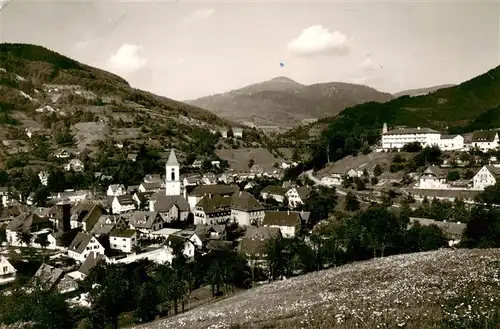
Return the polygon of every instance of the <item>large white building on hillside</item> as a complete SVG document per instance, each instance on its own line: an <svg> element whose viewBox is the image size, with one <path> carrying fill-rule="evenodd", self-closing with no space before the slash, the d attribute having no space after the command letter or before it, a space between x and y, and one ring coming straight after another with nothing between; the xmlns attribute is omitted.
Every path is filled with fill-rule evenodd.
<svg viewBox="0 0 500 329"><path fill-rule="evenodd" d="M377 151L383 151L395 149L400 150L406 144L418 142L424 147L429 147L436 146L443 150L449 151L452 150L459 150L464 149L464 138L460 135L443 135L439 132L433 129L424 127L410 128L400 128L388 130L385 123L382 130L382 137L381 148Z"/></svg>

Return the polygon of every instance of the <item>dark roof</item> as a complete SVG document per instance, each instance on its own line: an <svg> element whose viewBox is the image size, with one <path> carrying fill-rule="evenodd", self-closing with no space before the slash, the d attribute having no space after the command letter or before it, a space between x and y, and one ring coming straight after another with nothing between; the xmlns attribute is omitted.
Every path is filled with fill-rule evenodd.
<svg viewBox="0 0 500 329"><path fill-rule="evenodd" d="M160 215L159 214L158 212L136 211L132 216L130 220L130 225L136 228L138 228L151 229L154 223L156 218Z"/></svg>
<svg viewBox="0 0 500 329"><path fill-rule="evenodd" d="M295 188L300 198L304 201L309 195L312 191L313 190L309 187L305 186L299 186Z"/></svg>
<svg viewBox="0 0 500 329"><path fill-rule="evenodd" d="M461 136L457 134L452 135L454 134L450 135L441 135L441 139L453 139L458 136Z"/></svg>
<svg viewBox="0 0 500 329"><path fill-rule="evenodd" d="M213 240L209 240L207 243L206 247L208 250L217 251L230 251L232 248L232 243L231 241Z"/></svg>
<svg viewBox="0 0 500 329"><path fill-rule="evenodd" d="M226 196L215 195L210 197L205 195L196 205L196 207L201 207L206 214L215 213L226 211L230 210L231 202L232 197Z"/></svg>
<svg viewBox="0 0 500 329"><path fill-rule="evenodd" d="M82 218L82 222L86 223L86 230L88 231L92 230L92 229L98 221L100 217L106 213L105 209L100 205L96 204L95 204L90 211L86 213L84 217Z"/></svg>
<svg viewBox="0 0 500 329"><path fill-rule="evenodd" d="M231 209L233 209L247 212L260 211L266 209L262 205L253 195L248 192L244 191L240 191L233 194L231 198Z"/></svg>
<svg viewBox="0 0 500 329"><path fill-rule="evenodd" d="M187 200L180 196L166 195L164 190L158 192L151 196L151 200L155 201L153 210L157 212L168 212L175 204L179 209L181 211L190 211L190 206Z"/></svg>
<svg viewBox="0 0 500 329"><path fill-rule="evenodd" d="M487 170L496 178L499 178L500 176L500 168L496 167L492 165L486 165Z"/></svg>
<svg viewBox="0 0 500 329"><path fill-rule="evenodd" d="M438 166L433 165L428 167L427 167L423 174L424 175L432 175L438 178L442 178L446 177L444 173Z"/></svg>
<svg viewBox="0 0 500 329"><path fill-rule="evenodd" d="M54 289L60 292L71 290L75 290L78 288L78 284L72 279L64 273L62 269L53 267L53 266L43 263L37 271L33 277L30 282L31 285L36 284L40 284L43 290L50 290Z"/></svg>
<svg viewBox="0 0 500 329"><path fill-rule="evenodd" d="M263 193L267 193L277 195L285 196L287 189L279 186L268 185L270 186L266 186L263 190L262 188L261 194Z"/></svg>
<svg viewBox="0 0 500 329"><path fill-rule="evenodd" d="M249 226L246 232L239 245L239 249L243 252L247 254L261 254L264 252L266 244L270 239L276 238L280 236L280 232L278 228L266 227L259 227Z"/></svg>
<svg viewBox="0 0 500 329"><path fill-rule="evenodd" d="M80 232L78 232L74 239L71 243L68 249L69 250L76 252L80 254L83 252L89 243L92 237L91 235L86 233Z"/></svg>
<svg viewBox="0 0 500 329"><path fill-rule="evenodd" d="M28 207L23 205L11 205L13 206L4 207L2 210L0 218L11 217L15 217L20 215L26 212L28 212Z"/></svg>
<svg viewBox="0 0 500 329"><path fill-rule="evenodd" d="M472 136L471 141L474 142L493 142L494 139L497 133L496 131L486 130L484 131L475 131Z"/></svg>
<svg viewBox="0 0 500 329"><path fill-rule="evenodd" d="M6 229L8 230L20 232L27 232L31 231L33 225L40 224L49 224L50 221L37 215L33 213L24 213L14 218L7 226Z"/></svg>
<svg viewBox="0 0 500 329"><path fill-rule="evenodd" d="M395 135L412 134L416 134L439 133L439 132L433 129L429 128L422 128L416 127L418 128L403 128L395 129L388 131L382 135Z"/></svg>
<svg viewBox="0 0 500 329"><path fill-rule="evenodd" d="M156 192L152 191L148 191L146 192L137 192L134 194L141 203L147 202Z"/></svg>
<svg viewBox="0 0 500 329"><path fill-rule="evenodd" d="M235 185L213 184L211 185L199 185L194 188L189 195L194 196L201 197L207 194L218 195L231 195L236 192L239 191L239 187Z"/></svg>
<svg viewBox="0 0 500 329"><path fill-rule="evenodd" d="M97 265L99 264L99 262L105 259L105 256L99 253L95 253L94 251L91 251L81 266L78 271L84 274L84 275L88 275L91 269Z"/></svg>
<svg viewBox="0 0 500 329"><path fill-rule="evenodd" d="M122 196L117 196L115 197L118 201L120 205L135 205L135 203L131 195L120 195Z"/></svg>
<svg viewBox="0 0 500 329"><path fill-rule="evenodd" d="M263 222L263 226L280 226L295 227L301 224L301 217L299 212L275 211L271 211L266 213Z"/></svg>
<svg viewBox="0 0 500 329"><path fill-rule="evenodd" d="M126 238L130 238L134 236L136 233L136 231L132 229L115 229L111 231L110 236Z"/></svg>
<svg viewBox="0 0 500 329"><path fill-rule="evenodd" d="M152 190L161 189L162 185L162 182L158 181L153 181L155 182L142 182L141 184L145 190L146 188L147 192L148 190Z"/></svg>
<svg viewBox="0 0 500 329"><path fill-rule="evenodd" d="M166 240L165 245L170 247L173 248L180 247L189 240L181 236L172 234L168 236Z"/></svg>
<svg viewBox="0 0 500 329"><path fill-rule="evenodd" d="M101 216L97 222L90 231L91 234L96 235L109 234L111 231L115 226L115 224L107 224L106 221L107 216Z"/></svg>

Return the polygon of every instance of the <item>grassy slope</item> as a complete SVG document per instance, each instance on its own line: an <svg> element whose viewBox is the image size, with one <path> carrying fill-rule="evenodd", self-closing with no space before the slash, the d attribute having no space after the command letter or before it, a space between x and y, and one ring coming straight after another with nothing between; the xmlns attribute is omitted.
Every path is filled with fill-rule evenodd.
<svg viewBox="0 0 500 329"><path fill-rule="evenodd" d="M437 91L437 90L452 87L456 85L450 84L445 84L443 85L434 86L430 87L420 88L406 90L395 93L393 95L395 98L408 95L411 96L417 96Z"/></svg>
<svg viewBox="0 0 500 329"><path fill-rule="evenodd" d="M187 102L189 103L210 110L222 117L239 122L252 121L257 124L266 125L287 126L300 124L302 119L309 118L320 118L335 115L342 110L347 107L369 101L378 101L383 102L392 99L392 95L380 92L372 88L366 86L336 82L316 84L308 86L303 85L284 77L278 77L271 80L248 86L225 93L201 98Z"/></svg>
<svg viewBox="0 0 500 329"><path fill-rule="evenodd" d="M481 75L456 86L439 90L430 94L416 97L404 96L385 103L371 102L348 108L341 112L338 116L323 119L311 125L298 128L289 132L285 136L302 139L308 136L310 131L318 127L325 127L331 124L333 131L360 132L367 130L380 130L383 124L417 126L436 128L445 131L447 126L453 131L470 131L483 124L483 129L496 127L500 126L500 84L500 66Z"/></svg>
<svg viewBox="0 0 500 329"><path fill-rule="evenodd" d="M137 327L143 329L166 329L239 328L260 328L291 329L308 328L315 329L346 328L362 327L367 328L378 328L377 325L385 324L384 328L395 328L404 323L404 328L432 328L443 316L441 305L452 298L463 293L471 285L478 284L474 294L476 302L484 297L498 299L499 285L494 277L491 263L500 259L500 250L470 250L460 249L401 255L355 263L262 286L212 304L200 307L184 314Z"/></svg>

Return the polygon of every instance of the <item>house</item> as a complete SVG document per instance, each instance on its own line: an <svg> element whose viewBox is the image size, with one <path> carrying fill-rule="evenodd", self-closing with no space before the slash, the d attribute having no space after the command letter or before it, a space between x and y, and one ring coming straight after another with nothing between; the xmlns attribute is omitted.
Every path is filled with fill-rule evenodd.
<svg viewBox="0 0 500 329"><path fill-rule="evenodd" d="M149 210L160 213L165 223L169 223L179 221L183 222L187 220L190 212L190 208L189 204L186 199L179 195L166 195L164 191L160 191L152 196L149 201Z"/></svg>
<svg viewBox="0 0 500 329"><path fill-rule="evenodd" d="M106 195L112 197L117 196L121 196L126 194L126 190L123 184L111 184L113 185L109 185L107 191Z"/></svg>
<svg viewBox="0 0 500 329"><path fill-rule="evenodd" d="M217 184L217 179L216 175L211 173L212 174L207 174L203 175L200 180L200 184L209 185L213 185Z"/></svg>
<svg viewBox="0 0 500 329"><path fill-rule="evenodd" d="M185 187L190 186L194 186L198 185L198 183L201 177L197 176L188 176L183 179L183 186Z"/></svg>
<svg viewBox="0 0 500 329"><path fill-rule="evenodd" d="M17 270L11 264L7 259L7 258L2 255L0 255L0 285L8 283L14 281L16 277L16 274Z"/></svg>
<svg viewBox="0 0 500 329"><path fill-rule="evenodd" d="M57 240L56 235L53 231L53 230L49 228L46 228L39 231L35 232L32 233L32 238L30 244L31 247L35 248L50 249L55 250L53 249L58 249L57 244ZM42 245L42 243L40 243L40 236L45 236L46 241L46 245Z"/></svg>
<svg viewBox="0 0 500 329"><path fill-rule="evenodd" d="M241 128L234 127L236 128L232 128L234 138L243 138L243 129Z"/></svg>
<svg viewBox="0 0 500 329"><path fill-rule="evenodd" d="M7 242L12 246L21 246L24 244L21 240L21 234L26 233L33 233L38 232L44 229L52 228L52 223L47 219L39 216L33 213L23 213L16 217L7 225L6 230L6 234ZM32 240L30 243L34 240L32 235Z"/></svg>
<svg viewBox="0 0 500 329"><path fill-rule="evenodd" d="M220 168L220 161L218 160L212 160L210 163L212 167Z"/></svg>
<svg viewBox="0 0 500 329"><path fill-rule="evenodd" d="M69 171L82 172L84 169L84 165L82 161L78 159L73 159L68 163L64 166L65 171Z"/></svg>
<svg viewBox="0 0 500 329"><path fill-rule="evenodd" d="M135 203L136 203L137 209L145 209L149 208L149 201L151 198L155 193L156 192L135 192L132 197Z"/></svg>
<svg viewBox="0 0 500 329"><path fill-rule="evenodd" d="M445 235L449 240L450 246L460 242L462 235L466 228L466 224L458 222L439 221L431 219L424 218L410 217L410 222L407 227L409 229L416 223L417 223L423 226L435 225L441 229Z"/></svg>
<svg viewBox="0 0 500 329"><path fill-rule="evenodd" d="M149 175L145 175L144 179L143 177L143 182L149 183L160 182L165 182L160 174L147 174Z"/></svg>
<svg viewBox="0 0 500 329"><path fill-rule="evenodd" d="M262 198L265 200L269 199L273 199L278 202L282 203L284 200L287 190L287 189L282 187L269 185L269 186L265 187L260 193Z"/></svg>
<svg viewBox="0 0 500 329"><path fill-rule="evenodd" d="M429 146L438 146L441 138L441 134L437 131L433 129L429 128L423 128L419 127L415 128L400 128L387 131L387 125L384 124L384 127L382 131L382 149L387 150L391 150L395 148L399 150L406 144L418 142L424 147Z"/></svg>
<svg viewBox="0 0 500 329"><path fill-rule="evenodd" d="M172 234L167 237L165 244L169 253L173 256L175 256L176 252L181 252L188 260L192 260L194 257L196 248L194 244L188 239L177 235Z"/></svg>
<svg viewBox="0 0 500 329"><path fill-rule="evenodd" d="M106 263L110 262L109 261L108 257L103 254L97 253L91 251L85 260L77 271L67 274L69 275L78 280L79 280L83 281L89 274L92 268L93 268L102 262Z"/></svg>
<svg viewBox="0 0 500 329"><path fill-rule="evenodd" d="M300 204L304 204L312 190L310 187L304 186L296 186L298 187L293 187L289 189L286 193L286 195L289 201L289 207L294 208Z"/></svg>
<svg viewBox="0 0 500 329"><path fill-rule="evenodd" d="M159 230L163 228L164 222L162 216L158 212L136 211L132 216L129 222L131 228L145 234L150 234L151 232Z"/></svg>
<svg viewBox="0 0 500 329"><path fill-rule="evenodd" d="M63 294L75 291L79 288L77 283L69 275L64 273L62 269L53 267L53 266L43 263L29 282L28 286L32 287L36 286L40 288L45 291L55 291L61 294Z"/></svg>
<svg viewBox="0 0 500 329"><path fill-rule="evenodd" d="M196 205L194 216L194 224L225 224L230 220L231 216L231 197L227 196L215 195L207 195L200 200Z"/></svg>
<svg viewBox="0 0 500 329"><path fill-rule="evenodd" d="M227 172L220 174L217 179L219 180L218 181L223 183L226 184L230 184L234 183L234 178L233 174Z"/></svg>
<svg viewBox="0 0 500 329"><path fill-rule="evenodd" d="M195 159L191 165L192 168L202 168L203 166L203 160L199 159Z"/></svg>
<svg viewBox="0 0 500 329"><path fill-rule="evenodd" d="M266 255L266 246L271 240L280 238L281 236L280 230L278 228L270 227L261 227L249 226L245 234L242 238L238 246L238 250L247 256L250 260L261 260L265 259Z"/></svg>
<svg viewBox="0 0 500 329"><path fill-rule="evenodd" d="M443 151L462 150L464 147L464 139L465 138L460 135L441 135L441 137L438 145L441 150Z"/></svg>
<svg viewBox="0 0 500 329"><path fill-rule="evenodd" d="M210 225L206 228L206 232L208 239L211 239L222 240L226 238L226 226L224 225Z"/></svg>
<svg viewBox="0 0 500 329"><path fill-rule="evenodd" d="M39 179L41 183L43 186L47 186L48 185L49 173L45 171L40 171L38 174Z"/></svg>
<svg viewBox="0 0 500 329"><path fill-rule="evenodd" d="M201 249L203 246L203 242L201 237L197 234L195 230L181 230L171 234L181 237L190 241L196 248Z"/></svg>
<svg viewBox="0 0 500 329"><path fill-rule="evenodd" d="M62 201L62 200L66 200L70 202L78 202L86 200L92 198L92 192L88 190L77 190L79 191L68 190L70 191L60 192L57 194L56 198Z"/></svg>
<svg viewBox="0 0 500 329"><path fill-rule="evenodd" d="M264 218L265 213L265 209L262 205L253 195L248 192L244 191L240 191L235 193L231 197L231 201L230 205L231 211L231 219L236 223L241 226L257 225L261 225Z"/></svg>
<svg viewBox="0 0 500 329"><path fill-rule="evenodd" d="M63 159L69 158L72 155L65 149L59 149L54 155L56 158Z"/></svg>
<svg viewBox="0 0 500 329"><path fill-rule="evenodd" d="M100 217L106 214L106 211L102 205L98 204L94 204L90 210L84 215L81 222L83 230L87 232L91 231L98 221Z"/></svg>
<svg viewBox="0 0 500 329"><path fill-rule="evenodd" d="M131 253L133 248L137 245L137 234L136 230L130 229L115 229L109 234L110 241L110 245L111 249L119 250L125 253Z"/></svg>
<svg viewBox="0 0 500 329"><path fill-rule="evenodd" d="M126 190L126 194L128 194L132 195L136 193L139 189L139 186L141 185L131 185L127 186Z"/></svg>
<svg viewBox="0 0 500 329"><path fill-rule="evenodd" d="M496 149L499 145L499 137L497 132L489 130L485 131L475 131L472 136L470 146L472 148L477 148L483 152L486 152L490 150Z"/></svg>
<svg viewBox="0 0 500 329"><path fill-rule="evenodd" d="M161 190L163 186L162 187L162 182L156 181L152 182L142 182L139 187L138 190L138 191L143 193L146 192L157 192Z"/></svg>
<svg viewBox="0 0 500 329"><path fill-rule="evenodd" d="M448 189L449 186L446 180L446 176L438 166L432 165L427 168L419 178L418 188L423 189Z"/></svg>
<svg viewBox="0 0 500 329"><path fill-rule="evenodd" d="M301 227L302 219L299 212L281 211L268 211L265 215L262 225L265 227L278 228L280 231L283 237L290 238L294 237L300 233Z"/></svg>
<svg viewBox="0 0 500 329"><path fill-rule="evenodd" d="M193 211L198 203L205 195L209 196L213 196L217 195L222 196L230 196L240 189L235 185L213 184L215 185L198 185L189 193L188 198L188 202L192 211Z"/></svg>
<svg viewBox="0 0 500 329"><path fill-rule="evenodd" d="M3 207L7 207L8 205L9 199L9 195L8 188L6 187L0 187L0 203Z"/></svg>
<svg viewBox="0 0 500 329"><path fill-rule="evenodd" d="M92 251L96 253L104 254L105 250L103 246L98 242L97 238L88 233L78 232L77 234L71 243L68 249L68 256L82 263L83 263L86 258Z"/></svg>
<svg viewBox="0 0 500 329"><path fill-rule="evenodd" d="M472 179L473 183L473 190L484 190L486 187L494 185L500 180L500 167L492 165L485 165L480 169Z"/></svg>
<svg viewBox="0 0 500 329"><path fill-rule="evenodd" d="M113 215L114 214L118 214L126 212L135 210L135 206L136 206L134 199L129 195L118 195L120 196L115 196L113 200L111 206Z"/></svg>
<svg viewBox="0 0 500 329"><path fill-rule="evenodd" d="M334 185L341 185L343 181L343 175L339 173L332 173L329 175L325 176L321 178L321 183L329 186Z"/></svg>
<svg viewBox="0 0 500 329"><path fill-rule="evenodd" d="M77 203L72 207L70 209L70 228L72 229L76 228L81 227L83 226L82 222L87 213L93 208L94 204L88 201L82 201Z"/></svg>
<svg viewBox="0 0 500 329"><path fill-rule="evenodd" d="M261 165L255 164L250 168L250 173L254 174L258 177L262 176L262 173L263 175L265 171L264 169Z"/></svg>
<svg viewBox="0 0 500 329"><path fill-rule="evenodd" d="M133 162L136 162L137 157L137 153L130 153L128 154L127 155L127 159Z"/></svg>
<svg viewBox="0 0 500 329"><path fill-rule="evenodd" d="M87 232L96 237L101 237L99 236L105 235L109 236L109 235L113 229L117 226L124 226L125 223L120 223L120 225L116 224L118 223L116 222L121 220L113 218L117 215L102 215L97 222L93 227L93 228Z"/></svg>

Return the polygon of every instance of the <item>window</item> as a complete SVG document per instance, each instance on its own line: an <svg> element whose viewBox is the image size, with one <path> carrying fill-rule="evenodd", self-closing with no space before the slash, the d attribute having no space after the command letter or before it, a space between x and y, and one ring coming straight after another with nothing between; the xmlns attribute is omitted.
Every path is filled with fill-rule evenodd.
<svg viewBox="0 0 500 329"><path fill-rule="evenodd" d="M175 181L175 169L172 168L171 176L171 180L174 181Z"/></svg>
<svg viewBox="0 0 500 329"><path fill-rule="evenodd" d="M6 267L5 265L3 268L3 273L7 273L8 269L7 265Z"/></svg>

